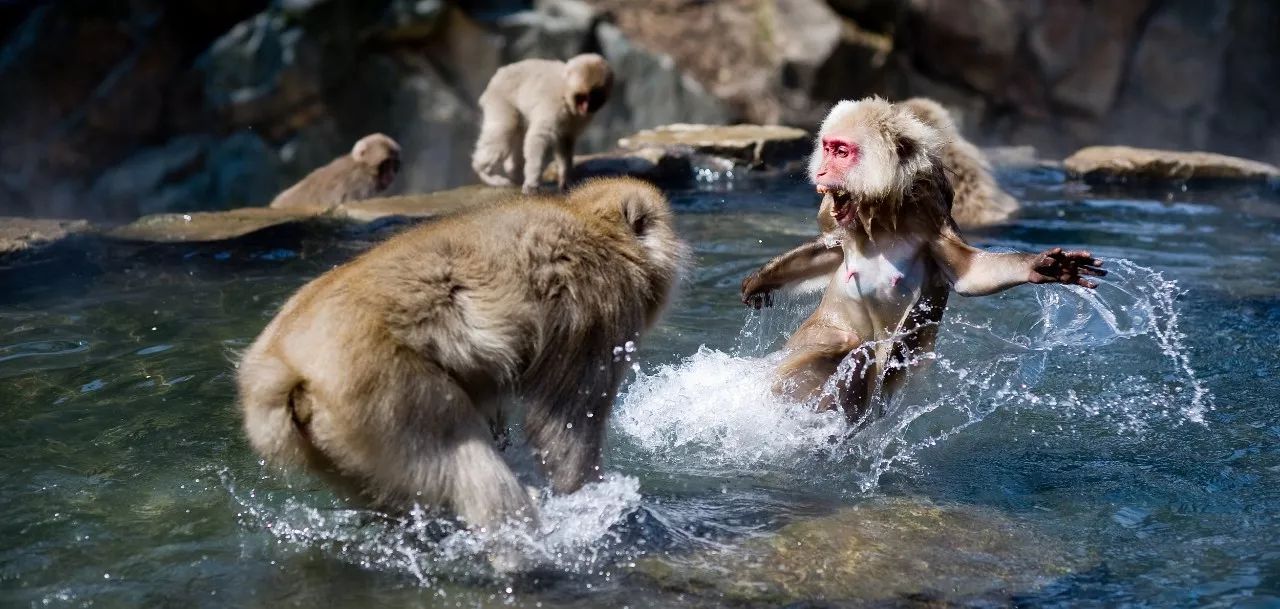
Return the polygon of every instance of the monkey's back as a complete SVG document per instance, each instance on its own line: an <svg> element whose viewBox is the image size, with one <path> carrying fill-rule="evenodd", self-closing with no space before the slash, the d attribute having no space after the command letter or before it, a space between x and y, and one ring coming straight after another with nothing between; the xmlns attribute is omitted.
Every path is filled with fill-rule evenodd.
<svg viewBox="0 0 1280 609"><path fill-rule="evenodd" d="M305 285L282 309L280 317L268 330L298 345L287 357L294 365L308 366L305 361L331 361L335 370L368 368L340 364L351 358L401 358L409 355L435 362L458 377L508 380L517 377L546 345L577 340L599 328L638 327L644 314L628 298L643 288L639 246L619 228L587 216L553 200L516 201L454 216L403 233Z"/></svg>

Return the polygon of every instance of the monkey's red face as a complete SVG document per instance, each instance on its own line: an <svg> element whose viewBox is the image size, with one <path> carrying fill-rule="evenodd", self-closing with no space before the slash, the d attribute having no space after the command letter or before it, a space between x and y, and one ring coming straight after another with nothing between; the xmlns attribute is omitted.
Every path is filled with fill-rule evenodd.
<svg viewBox="0 0 1280 609"><path fill-rule="evenodd" d="M377 190L380 191L387 189L392 183L397 175L400 168L400 162L399 158L394 157L386 160L378 165L376 178Z"/></svg>
<svg viewBox="0 0 1280 609"><path fill-rule="evenodd" d="M814 169L811 177L816 186L817 192L831 195L833 200L832 214L841 226L847 226L853 219L852 197L846 186L849 182L847 175L858 165L861 149L853 139L837 135L827 135L822 138L820 143L821 158Z"/></svg>

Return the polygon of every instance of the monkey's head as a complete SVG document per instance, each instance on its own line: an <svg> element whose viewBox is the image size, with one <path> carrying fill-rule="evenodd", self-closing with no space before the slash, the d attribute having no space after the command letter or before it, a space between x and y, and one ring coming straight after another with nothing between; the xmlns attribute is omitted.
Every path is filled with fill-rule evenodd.
<svg viewBox="0 0 1280 609"><path fill-rule="evenodd" d="M574 115L584 117L592 115L602 107L609 97L613 82L613 74L606 60L598 54L581 54L570 59L565 65L565 100Z"/></svg>
<svg viewBox="0 0 1280 609"><path fill-rule="evenodd" d="M647 306L647 324L651 325L658 317L668 300L671 292L688 263L689 249L675 231L674 218L667 199L658 188L647 182L634 178L602 178L589 180L574 188L568 195L568 203L585 213L622 229L627 238L636 240L639 245L640 258L636 266L643 289L636 297L643 299Z"/></svg>
<svg viewBox="0 0 1280 609"><path fill-rule="evenodd" d="M357 163L370 169L375 177L376 190L380 192L391 185L399 171L401 165L400 156L400 146L392 138L380 133L376 133L358 140L351 152L351 156Z"/></svg>
<svg viewBox="0 0 1280 609"><path fill-rule="evenodd" d="M816 147L809 164L810 178L819 192L832 199L832 216L841 227L848 228L860 222L870 231L870 220L877 215L895 220L903 199L920 180L933 180L942 174L938 156L946 138L939 130L927 124L905 107L891 104L877 97L854 101L841 101L832 108L821 126Z"/></svg>

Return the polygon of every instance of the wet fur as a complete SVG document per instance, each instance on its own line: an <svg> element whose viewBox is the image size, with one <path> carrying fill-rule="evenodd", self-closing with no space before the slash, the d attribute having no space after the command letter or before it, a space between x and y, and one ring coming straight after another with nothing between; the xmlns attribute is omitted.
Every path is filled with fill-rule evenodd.
<svg viewBox="0 0 1280 609"><path fill-rule="evenodd" d="M492 430L504 420L511 397L526 405L525 429L556 492L570 492L601 476L600 457L606 424L626 363L614 359L614 348L639 337L664 308L687 252L675 233L667 200L652 186L630 178L590 181L566 196L517 198L408 231L310 282L290 298L246 353L238 374L239 401L250 445L273 465L306 467L362 499L393 510L418 503L451 511L472 525L491 526L512 517L537 518L529 497L495 447Z"/></svg>

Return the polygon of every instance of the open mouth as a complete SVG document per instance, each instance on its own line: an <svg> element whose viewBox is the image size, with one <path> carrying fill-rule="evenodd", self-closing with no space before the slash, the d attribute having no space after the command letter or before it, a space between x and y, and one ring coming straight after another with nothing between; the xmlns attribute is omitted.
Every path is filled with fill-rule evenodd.
<svg viewBox="0 0 1280 609"><path fill-rule="evenodd" d="M848 227L853 223L856 207L853 202L851 194L847 191L843 189L817 185L817 192L826 196L830 196L833 204L831 209L831 213L836 222L841 226Z"/></svg>

